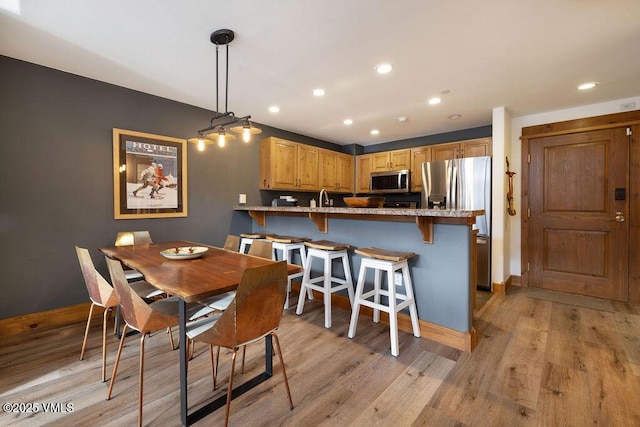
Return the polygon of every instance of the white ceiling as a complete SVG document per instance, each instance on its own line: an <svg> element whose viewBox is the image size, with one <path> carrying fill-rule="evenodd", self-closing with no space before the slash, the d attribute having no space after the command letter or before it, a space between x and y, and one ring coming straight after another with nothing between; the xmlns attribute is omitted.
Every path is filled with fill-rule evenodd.
<svg viewBox="0 0 640 427"><path fill-rule="evenodd" d="M215 47L208 38L215 29L230 28L236 36L229 49L229 109L239 116L249 114L256 122L340 144L372 144L492 124L492 108L505 106L515 117L631 97L640 95L640 1L632 0L414 0L182 0L0 0L0 54L213 110L215 106ZM391 75L375 74L374 65L386 61L395 65ZM586 81L600 82L592 91L578 91L575 86ZM425 103L431 96L441 96L442 102L434 107ZM319 86L327 91L323 98L314 97L311 92ZM275 104L282 108L279 114L269 113L268 107ZM355 120L350 128L342 124L345 117ZM456 120L447 118L456 112L463 116ZM381 130L377 137L368 133L374 128ZM409 117L405 123L398 123L398 116ZM220 108L224 110L224 98L221 90Z"/></svg>

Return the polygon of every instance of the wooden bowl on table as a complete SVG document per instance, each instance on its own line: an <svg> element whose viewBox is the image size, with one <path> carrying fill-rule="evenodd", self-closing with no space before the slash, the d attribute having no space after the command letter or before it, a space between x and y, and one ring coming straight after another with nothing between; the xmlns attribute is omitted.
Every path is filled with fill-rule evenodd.
<svg viewBox="0 0 640 427"><path fill-rule="evenodd" d="M385 199L384 197L376 196L370 196L368 197L344 197L343 199L346 204L350 207L355 208L378 208L382 207Z"/></svg>

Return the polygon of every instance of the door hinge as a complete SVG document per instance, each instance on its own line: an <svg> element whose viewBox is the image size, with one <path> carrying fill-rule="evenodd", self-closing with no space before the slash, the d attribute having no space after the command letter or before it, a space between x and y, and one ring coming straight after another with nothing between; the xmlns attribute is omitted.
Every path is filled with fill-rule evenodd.
<svg viewBox="0 0 640 427"><path fill-rule="evenodd" d="M531 156L529 153L527 156L527 161L530 165L531 161Z"/></svg>
<svg viewBox="0 0 640 427"><path fill-rule="evenodd" d="M530 218L531 214L530 208L527 208L527 217Z"/></svg>
<svg viewBox="0 0 640 427"><path fill-rule="evenodd" d="M631 127L627 127L626 131L626 135L629 136L633 135L632 134L632 132Z"/></svg>
<svg viewBox="0 0 640 427"><path fill-rule="evenodd" d="M531 271L530 270L530 263L527 263L527 272Z"/></svg>

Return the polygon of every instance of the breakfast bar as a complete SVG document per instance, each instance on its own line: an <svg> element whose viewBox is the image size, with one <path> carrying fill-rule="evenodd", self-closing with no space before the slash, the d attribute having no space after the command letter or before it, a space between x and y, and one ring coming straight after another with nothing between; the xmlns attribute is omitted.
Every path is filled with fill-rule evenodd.
<svg viewBox="0 0 640 427"><path fill-rule="evenodd" d="M475 345L475 332L472 322L472 297L475 284L475 236L472 228L476 217L483 214L483 210L397 209L378 208L239 206L234 209L234 224L251 228L245 231L302 236L315 240L327 239L349 244L355 247L381 247L391 250L414 252L418 255L410 260L410 267L413 280L422 336L465 351L471 351ZM359 270L361 257L352 252L352 273Z"/></svg>

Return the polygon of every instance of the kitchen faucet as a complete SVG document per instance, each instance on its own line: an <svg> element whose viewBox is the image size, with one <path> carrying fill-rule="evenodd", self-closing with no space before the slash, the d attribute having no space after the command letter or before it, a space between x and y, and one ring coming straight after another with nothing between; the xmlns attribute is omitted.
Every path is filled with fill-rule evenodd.
<svg viewBox="0 0 640 427"><path fill-rule="evenodd" d="M329 204L329 200L328 195L325 189L323 188L322 188L319 195L319 207L322 207L323 205L323 201L322 196L324 192L324 196L325 206L328 206Z"/></svg>

